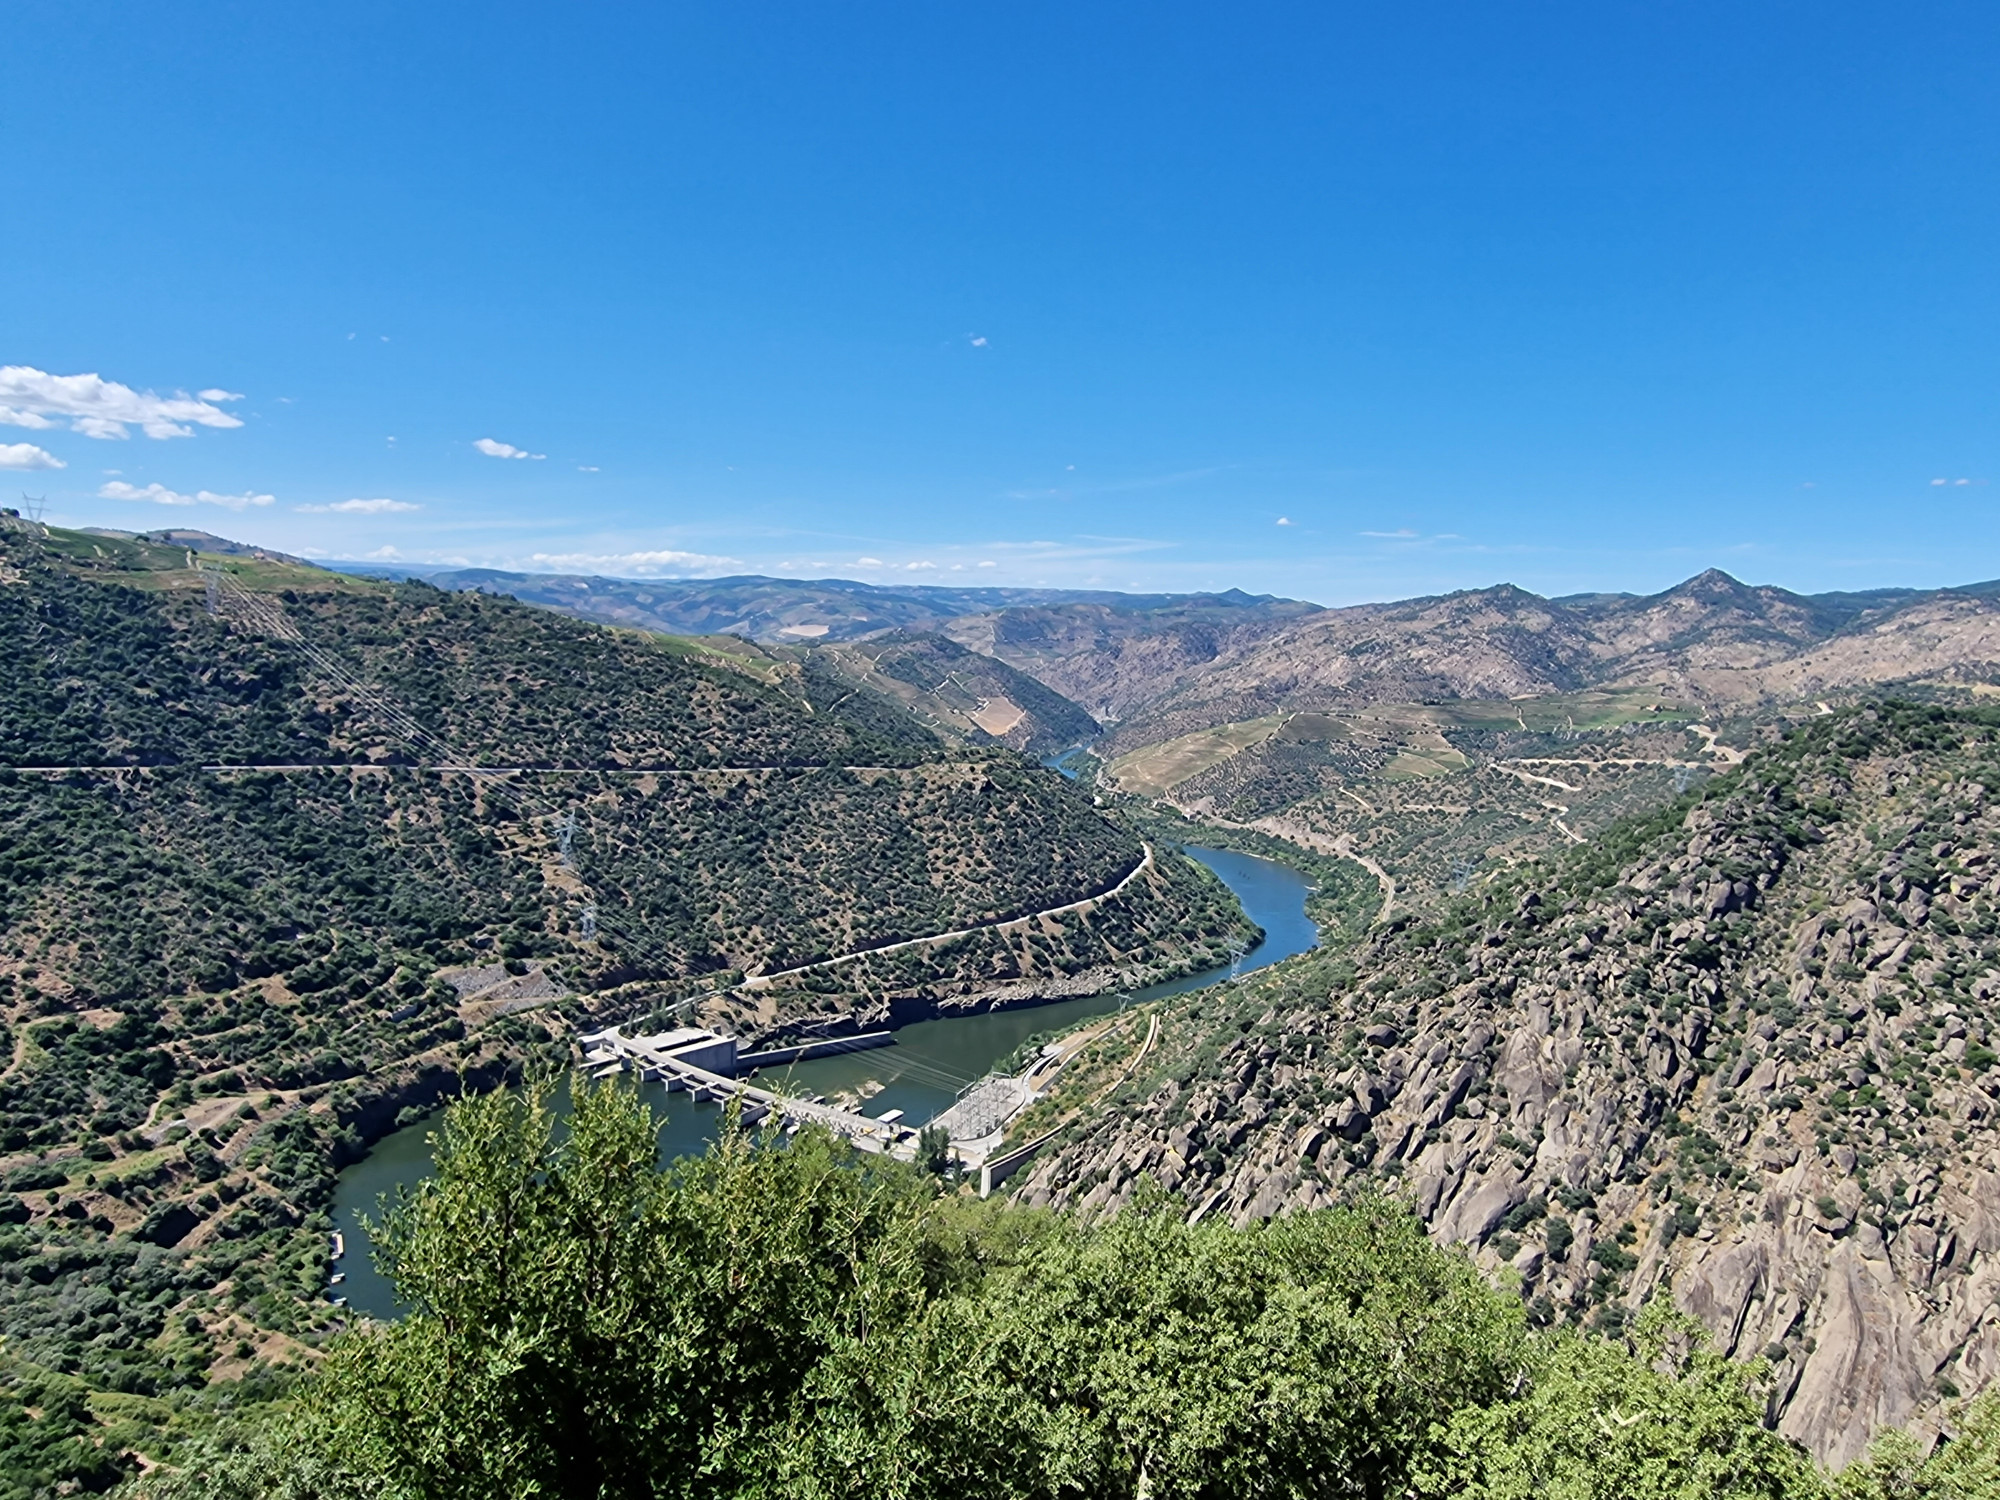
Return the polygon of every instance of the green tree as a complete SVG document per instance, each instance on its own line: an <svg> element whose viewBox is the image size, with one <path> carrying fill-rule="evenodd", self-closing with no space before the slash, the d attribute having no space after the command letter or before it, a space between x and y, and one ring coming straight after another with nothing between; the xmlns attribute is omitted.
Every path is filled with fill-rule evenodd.
<svg viewBox="0 0 2000 1500"><path fill-rule="evenodd" d="M1955 1412L1954 1433L1929 1453L1908 1433L1894 1429L1878 1437L1865 1457L1840 1473L1830 1487L1832 1500L2000 1500L2000 1389L1990 1389Z"/></svg>
<svg viewBox="0 0 2000 1500"><path fill-rule="evenodd" d="M1698 1321L1679 1313L1665 1298L1655 1298L1634 1321L1627 1345L1566 1330L1543 1336L1531 1346L1523 1391L1513 1400L1463 1405L1446 1425L1435 1463L1421 1467L1415 1487L1417 1494L1487 1500L1776 1500L1821 1494L1819 1475L1804 1453L1762 1425L1761 1363L1734 1363L1713 1347Z"/></svg>
<svg viewBox="0 0 2000 1500"><path fill-rule="evenodd" d="M818 1373L801 1410L791 1480L800 1495L1288 1496L1391 1493L1431 1428L1462 1402L1497 1399L1517 1362L1518 1309L1486 1288L1462 1259L1437 1251L1406 1212L1383 1204L1300 1215L1239 1231L1220 1223L1191 1229L1174 1201L1158 1193L1097 1226L1052 1217L1011 1254L995 1256L977 1281L932 1301L915 1321L865 1345L851 1344Z"/></svg>
<svg viewBox="0 0 2000 1500"><path fill-rule="evenodd" d="M355 1336L336 1351L305 1406L310 1443L348 1471L410 1498L716 1494L730 1477L767 1469L793 1394L830 1344L860 1335L868 1319L867 1254L892 1226L910 1221L926 1192L910 1173L873 1171L834 1140L809 1132L784 1149L761 1149L733 1130L707 1156L659 1171L655 1123L634 1090L615 1083L578 1087L564 1132L544 1085L454 1106L437 1141L437 1173L389 1213L382 1242L385 1266L414 1310L400 1322Z"/></svg>

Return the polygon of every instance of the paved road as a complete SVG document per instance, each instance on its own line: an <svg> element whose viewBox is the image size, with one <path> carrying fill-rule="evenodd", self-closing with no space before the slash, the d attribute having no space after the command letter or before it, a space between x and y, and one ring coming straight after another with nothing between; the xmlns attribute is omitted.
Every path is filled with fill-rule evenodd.
<svg viewBox="0 0 2000 1500"><path fill-rule="evenodd" d="M974 934L1080 910L1119 895L1138 877L1154 865L1153 845L1146 843L1141 861L1115 886L1100 894L1036 912L980 924L945 933L915 938L855 952L774 973L753 975L746 978L742 988L749 989L764 987L778 980L858 960L921 946L935 946Z"/></svg>
<svg viewBox="0 0 2000 1500"><path fill-rule="evenodd" d="M184 764L156 765L152 764L32 765L0 768L27 773L114 772L198 769L214 773L238 772L417 771L495 776L519 774L631 775L696 775L714 773L748 774L771 771L811 771L834 769L862 772L908 772L932 767L794 764L738 766L659 767L478 766L445 764L421 765L398 763L274 763L270 764L204 764L194 767Z"/></svg>

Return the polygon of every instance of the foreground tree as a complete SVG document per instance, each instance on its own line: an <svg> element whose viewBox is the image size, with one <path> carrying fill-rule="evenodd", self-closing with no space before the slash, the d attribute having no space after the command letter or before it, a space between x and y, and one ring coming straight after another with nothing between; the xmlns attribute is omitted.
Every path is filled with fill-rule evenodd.
<svg viewBox="0 0 2000 1500"><path fill-rule="evenodd" d="M138 1488L153 1500L493 1500L753 1496L784 1500L1028 1500L1062 1496L1136 1500L1476 1497L1480 1500L2000 1500L2000 1397L1973 1404L1956 1440L1930 1456L1895 1436L1834 1482L1761 1423L1760 1369L1729 1362L1664 1302L1645 1309L1627 1339L1527 1332L1517 1300L1492 1290L1463 1257L1435 1248L1404 1208L1380 1200L1243 1227L1186 1224L1181 1203L1156 1190L1099 1223L945 1193L932 1175L861 1154L821 1132L755 1141L732 1128L704 1158L659 1165L654 1121L631 1087L578 1085L565 1123L544 1086L454 1105L437 1140L437 1173L389 1212L379 1251L411 1312L348 1337L288 1413L246 1451L190 1449Z"/></svg>

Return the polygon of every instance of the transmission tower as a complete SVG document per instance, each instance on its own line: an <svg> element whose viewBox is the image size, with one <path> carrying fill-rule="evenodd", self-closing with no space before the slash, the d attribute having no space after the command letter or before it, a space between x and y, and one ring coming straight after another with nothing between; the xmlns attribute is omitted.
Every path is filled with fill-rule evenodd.
<svg viewBox="0 0 2000 1500"><path fill-rule="evenodd" d="M216 586L226 598L230 619L292 645L315 667L368 708L383 726L421 756L431 758L437 769L463 772L477 781L482 796L507 799L529 816L555 819L559 810L530 787L512 783L505 773L480 767L424 725L385 692L362 679L340 659L312 643L287 614L268 598L246 590L235 578L217 569L212 576ZM672 973L679 958L625 917L600 913L586 882L581 926L586 937L604 936L635 957ZM573 809L564 809L571 833L562 839L564 862L569 865L575 820ZM712 994L688 997L669 1009L674 1011L713 998Z"/></svg>
<svg viewBox="0 0 2000 1500"><path fill-rule="evenodd" d="M565 869L574 871L573 844L576 828L576 822L574 809L566 810L564 818L558 829L560 862Z"/></svg>
<svg viewBox="0 0 2000 1500"><path fill-rule="evenodd" d="M23 492L22 497L23 510L27 517L38 524L42 523L47 505L47 496L32 497Z"/></svg>
<svg viewBox="0 0 2000 1500"><path fill-rule="evenodd" d="M1460 855L1454 860L1449 879L1450 890L1455 894L1463 894L1469 886L1476 868L1477 861L1469 855Z"/></svg>
<svg viewBox="0 0 2000 1500"><path fill-rule="evenodd" d="M1673 783L1675 795L1684 794L1692 783L1695 773L1695 767L1688 765L1683 765L1676 768Z"/></svg>
<svg viewBox="0 0 2000 1500"><path fill-rule="evenodd" d="M1021 1096L1015 1079L990 1074L969 1084L946 1113L952 1115L951 1133L954 1139L972 1140L986 1136L1001 1128L1020 1105Z"/></svg>

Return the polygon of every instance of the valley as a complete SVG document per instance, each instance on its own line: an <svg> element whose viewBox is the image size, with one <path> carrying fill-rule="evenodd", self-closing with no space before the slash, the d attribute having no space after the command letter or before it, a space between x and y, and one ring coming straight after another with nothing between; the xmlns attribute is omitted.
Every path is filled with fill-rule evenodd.
<svg viewBox="0 0 2000 1500"><path fill-rule="evenodd" d="M221 1380L272 1390L313 1363L344 1317L327 1299L327 1216L336 1166L446 1096L564 1063L575 1030L678 1012L753 1039L833 1035L936 1014L1135 987L1210 968L1253 931L1222 886L1188 860L1149 861L1144 841L1071 783L1004 748L947 744L897 705L806 660L774 664L738 647L620 632L489 596L357 580L276 559L22 527L1 530L0 626L13 668L0 688L0 1018L10 1065L0 1079L0 1308L15 1378L135 1396L131 1443L171 1420L171 1398Z"/></svg>
<svg viewBox="0 0 2000 1500"><path fill-rule="evenodd" d="M0 912L0 1324L20 1411L61 1395L68 1425L22 1428L81 1474L112 1475L218 1424L208 1393L259 1404L311 1380L365 1311L391 1309L357 1214L378 1187L426 1180L424 1137L448 1099L508 1093L575 1066L581 1035L701 1027L757 1050L894 1032L893 1046L795 1064L758 1085L984 1132L915 1148L931 1191L1095 1225L1146 1213L1227 1233L1391 1202L1541 1336L1624 1340L1664 1297L1755 1375L1770 1430L1832 1468L1890 1429L1932 1441L1997 1374L1994 1037L2000 729L1984 701L2000 668L2000 605L1987 588L1802 597L1708 573L1661 595L1543 599L1509 588L1337 610L1252 595L1137 596L732 579L678 583L482 574L415 579L337 572L199 533L72 533L15 521L0 535ZM666 1154L732 1149L713 1109L658 1099ZM1278 919L1240 892L1260 867L1303 909ZM949 1109L985 1088L1006 1110Z"/></svg>

